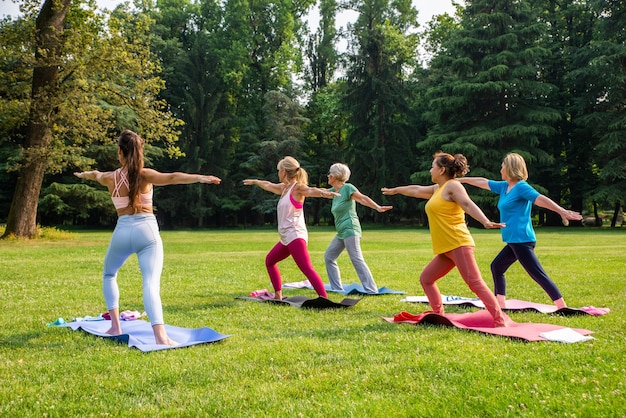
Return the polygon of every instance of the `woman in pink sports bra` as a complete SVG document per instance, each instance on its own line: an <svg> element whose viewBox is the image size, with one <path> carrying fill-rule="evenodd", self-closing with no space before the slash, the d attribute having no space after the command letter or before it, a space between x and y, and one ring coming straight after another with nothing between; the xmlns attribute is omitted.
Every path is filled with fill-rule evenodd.
<svg viewBox="0 0 626 418"><path fill-rule="evenodd" d="M118 138L118 157L121 167L114 171L102 172L96 170L74 173L79 178L97 181L108 188L117 211L118 219L104 261L103 284L103 292L111 320L111 327L106 333L117 336L122 333L119 308L119 291L117 283L117 272L131 254L136 253L142 275L144 308L149 317L157 345L177 345L177 342L170 339L165 331L160 293L160 280L163 264L163 247L156 219L153 213L152 198L154 185L187 184L195 183L218 184L222 181L214 176L178 172L170 173L163 173L144 167L144 139L134 132L125 129Z"/></svg>
<svg viewBox="0 0 626 418"><path fill-rule="evenodd" d="M278 229L280 240L266 256L266 265L275 293L275 299L282 300L282 280L277 264L291 255L299 268L305 275L319 296L326 298L327 294L321 278L312 266L307 247L308 236L303 209L305 197L322 197L330 199L340 194L325 189L308 187L308 174L295 158L287 156L277 164L278 176L281 183L273 183L268 181L253 179L247 179L243 181L243 185L256 185L267 191L281 195L277 208Z"/></svg>

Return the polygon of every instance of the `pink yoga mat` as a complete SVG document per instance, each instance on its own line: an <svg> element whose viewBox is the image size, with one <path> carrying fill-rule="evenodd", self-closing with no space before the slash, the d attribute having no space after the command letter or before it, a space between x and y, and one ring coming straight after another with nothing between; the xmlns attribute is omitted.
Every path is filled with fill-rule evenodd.
<svg viewBox="0 0 626 418"><path fill-rule="evenodd" d="M491 315L486 310L476 311L477 312L454 314L448 314L440 315L430 312L415 315L405 312L398 314L391 318L383 318L386 322L395 323L423 324L427 323L453 327L512 338L516 338L531 341L545 341L548 340L539 334L546 332L560 330L569 328L556 325L537 323L519 323L509 320L507 327L503 327L495 328ZM574 331L584 336L594 333L593 331L582 329L573 329Z"/></svg>

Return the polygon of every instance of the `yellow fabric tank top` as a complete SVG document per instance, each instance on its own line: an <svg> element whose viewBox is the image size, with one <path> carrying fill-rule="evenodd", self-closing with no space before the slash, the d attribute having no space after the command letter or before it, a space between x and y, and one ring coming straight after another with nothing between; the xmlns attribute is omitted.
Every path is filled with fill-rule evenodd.
<svg viewBox="0 0 626 418"><path fill-rule="evenodd" d="M450 180L436 190L425 206L426 213L428 217L434 255L442 254L463 246L476 246L470 233L465 220L465 213L461 207L456 202L448 201L442 198L442 193Z"/></svg>

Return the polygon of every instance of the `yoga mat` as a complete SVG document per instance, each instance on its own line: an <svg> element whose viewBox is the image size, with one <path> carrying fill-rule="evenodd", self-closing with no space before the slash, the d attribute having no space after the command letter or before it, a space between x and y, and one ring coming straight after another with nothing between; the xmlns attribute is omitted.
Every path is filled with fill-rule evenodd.
<svg viewBox="0 0 626 418"><path fill-rule="evenodd" d="M592 306L588 306L580 308L574 308L568 307L559 309L554 305L550 305L525 301L513 299L506 300L506 308L502 309L505 311L534 311L542 313L552 313L565 316L578 315L588 315L599 316L609 314L610 308L596 308ZM454 305L471 307L484 308L483 302L477 298L469 298L457 296L450 296L442 295L443 305ZM428 303L427 296L407 296L400 301L405 302Z"/></svg>
<svg viewBox="0 0 626 418"><path fill-rule="evenodd" d="M362 284L353 283L351 284L343 285L344 290L333 289L330 284L324 284L325 290L328 292L338 293L344 295L373 295L396 294L406 294L406 292L402 291L393 290L387 287L383 287L379 288L377 293L368 292L363 288ZM283 288L298 289L314 289L308 280L303 280L305 281L287 283L283 284Z"/></svg>
<svg viewBox="0 0 626 418"><path fill-rule="evenodd" d="M528 341L546 341L550 340L557 341L557 339L550 339L551 335L546 333L561 330L570 330L580 336L583 337L593 333L593 331L582 329L572 329L556 325L537 323L517 323L509 319L507 327L501 327L495 328L493 322L491 315L485 310L468 313L439 315L432 312L425 312L421 314L414 315L407 312L402 312L391 318L383 318L386 322L395 323L423 324L427 323L463 329L506 337L520 339Z"/></svg>
<svg viewBox="0 0 626 418"><path fill-rule="evenodd" d="M166 330L169 337L180 344L176 346L162 345L155 344L154 334L150 323L142 320L126 321L121 321L122 335L113 336L105 333L111 326L111 320L105 320L101 321L91 321L71 322L59 325L61 327L68 327L75 331L80 330L98 336L111 339L121 343L127 343L129 347L134 347L144 352L186 347L199 344L216 342L232 336L221 334L209 328L200 328L194 329L165 325Z"/></svg>
<svg viewBox="0 0 626 418"><path fill-rule="evenodd" d="M355 305L360 301L357 299L350 299L346 298L338 303L322 297L312 298L301 296L286 297L281 300L273 299L274 294L270 293L266 293L253 297L238 297L237 299L259 302L266 302L285 305L288 305L299 308L322 309L347 308Z"/></svg>

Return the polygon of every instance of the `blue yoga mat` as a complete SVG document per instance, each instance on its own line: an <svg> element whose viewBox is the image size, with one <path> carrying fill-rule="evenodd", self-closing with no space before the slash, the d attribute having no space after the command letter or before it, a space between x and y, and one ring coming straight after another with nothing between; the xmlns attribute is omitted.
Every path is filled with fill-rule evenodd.
<svg viewBox="0 0 626 418"><path fill-rule="evenodd" d="M377 293L374 293L366 291L361 284L353 283L354 284L343 285L343 290L332 289L330 284L325 284L325 288L327 292L333 292L345 295L352 295L356 294L371 295L396 294L406 294L406 292L402 291L393 290L387 287L383 287L379 288Z"/></svg>
<svg viewBox="0 0 626 418"><path fill-rule="evenodd" d="M165 325L166 330L169 337L180 344L176 346L162 345L155 344L154 334L150 323L142 320L126 321L121 321L122 335L113 336L105 333L111 327L111 321L106 320L102 321L92 321L72 322L60 325L60 327L68 327L75 331L80 330L100 337L109 338L121 343L126 343L130 347L134 347L144 352L186 347L199 344L216 342L232 336L219 333L209 328L200 328L194 329Z"/></svg>
<svg viewBox="0 0 626 418"><path fill-rule="evenodd" d="M343 285L343 290L333 289L330 284L324 284L325 290L328 292L338 293L344 295L355 295L359 294L364 295L373 295L396 294L406 294L406 292L402 291L393 290L387 287L383 287L379 288L377 293L369 292L363 288L362 284L354 283L351 284ZM308 280L305 280L300 282L284 283L282 288L288 288L295 289L299 288L314 289Z"/></svg>

